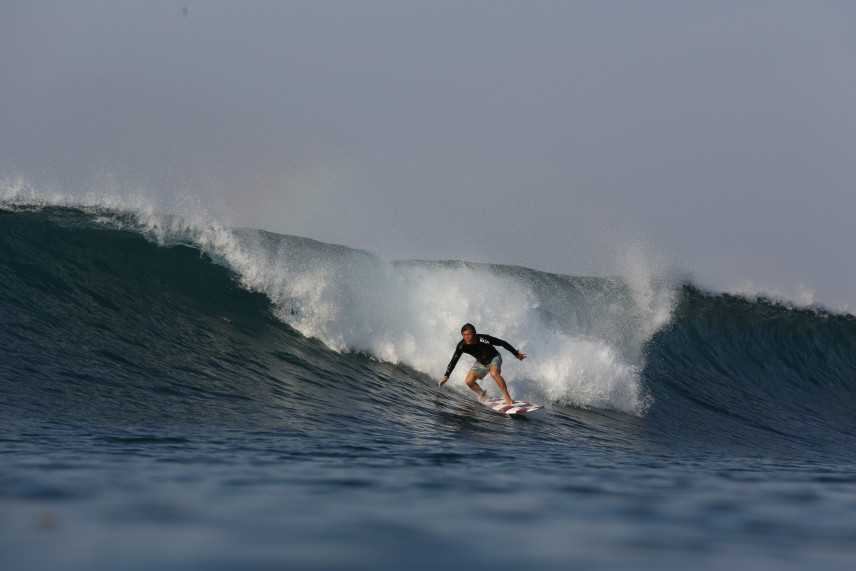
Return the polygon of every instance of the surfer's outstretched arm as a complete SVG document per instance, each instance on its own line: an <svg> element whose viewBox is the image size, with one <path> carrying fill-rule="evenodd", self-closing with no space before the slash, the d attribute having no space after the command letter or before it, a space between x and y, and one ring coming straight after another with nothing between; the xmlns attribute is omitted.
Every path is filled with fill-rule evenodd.
<svg viewBox="0 0 856 571"><path fill-rule="evenodd" d="M511 344L504 340L488 335L483 335L481 336L489 340L492 345L497 345L503 347L518 359L521 360L525 359L527 355L523 353L518 352Z"/></svg>
<svg viewBox="0 0 856 571"><path fill-rule="evenodd" d="M459 343L456 347L454 354L448 365L443 379L439 381L438 386L442 387L448 379L458 362L463 352L463 342L459 342Z"/></svg>

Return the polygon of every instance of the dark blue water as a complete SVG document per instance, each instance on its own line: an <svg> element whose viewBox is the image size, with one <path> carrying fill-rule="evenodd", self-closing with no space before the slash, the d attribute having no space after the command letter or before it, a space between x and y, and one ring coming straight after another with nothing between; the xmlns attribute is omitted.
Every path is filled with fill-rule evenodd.
<svg viewBox="0 0 856 571"><path fill-rule="evenodd" d="M356 569L533 567L537 568L760 569L851 568L856 561L856 318L700 291L689 284L642 288L621 278L585 278L458 262L389 264L365 252L264 233L193 227L168 218L152 223L135 214L9 204L0 214L0 563L2 569ZM513 395L545 402L547 409L521 419L496 415L473 401L457 375L442 392L435 387L457 339L455 324L472 313L487 332L506 337L531 355L522 365L507 358L505 370ZM526 313L484 308L483 297L527 301ZM467 278L483 285L477 294L457 286Z"/></svg>

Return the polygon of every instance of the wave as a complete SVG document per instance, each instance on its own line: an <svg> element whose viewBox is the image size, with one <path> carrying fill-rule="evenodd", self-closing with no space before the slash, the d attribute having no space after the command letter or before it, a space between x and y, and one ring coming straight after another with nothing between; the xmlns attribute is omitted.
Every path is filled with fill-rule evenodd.
<svg viewBox="0 0 856 571"><path fill-rule="evenodd" d="M505 367L507 381L523 390L519 397L642 413L648 404L640 382L644 343L667 320L672 302L670 290L664 284L631 284L619 278L590 278L555 275L521 268L460 262L390 262L373 253L301 238L248 229L231 229L208 220L159 215L150 211L117 211L105 206L49 207L40 202L6 200L6 210L37 212L38 216L69 226L95 225L104 229L132 231L161 246L190 245L231 271L245 290L262 293L271 301L273 315L307 337L316 338L335 351L365 353L385 362L404 365L433 377L440 377L458 340L461 323L474 322L480 330L507 339L531 356L526 362ZM463 377L466 367L460 366L454 375Z"/></svg>
<svg viewBox="0 0 856 571"><path fill-rule="evenodd" d="M704 292L689 283L677 284L641 269L633 276L590 277L552 274L519 267L452 261L388 261L370 252L257 230L228 228L201 216L195 219L93 205L60 206L22 199L4 201L0 210L0 307L4 316L0 333L6 352L0 371L10 403L33 401L33 375L48 379L39 394L48 396L70 382L88 395L97 389L127 409L128 387L137 387L133 402L157 402L159 395L180 393L183 408L199 394L209 400L199 415L232 418L248 391L290 408L289 414L309 414L311 400L334 407L343 393L366 404L365 389L383 403L398 398L401 387L428 387L443 373L464 322L509 341L531 356L525 362L510 361L503 371L515 396L578 409L609 409L645 418L650 430L659 427L664 434L694 434L693 443L711 437L755 446L769 437L809 448L821 442L848 447L854 433L856 317L815 308L801 308L766 299ZM458 390L463 394L464 363L456 370ZM381 375L391 382L374 382Z"/></svg>

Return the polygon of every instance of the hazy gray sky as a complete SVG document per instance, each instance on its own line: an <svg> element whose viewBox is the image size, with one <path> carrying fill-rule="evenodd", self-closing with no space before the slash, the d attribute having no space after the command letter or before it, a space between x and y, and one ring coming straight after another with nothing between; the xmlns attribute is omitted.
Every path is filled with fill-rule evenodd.
<svg viewBox="0 0 856 571"><path fill-rule="evenodd" d="M71 194L118 188L143 190L163 203L193 195L212 212L233 223L374 250L389 258L452 258L522 265L565 274L615 272L614 257L636 240L695 273L702 285L726 288L747 283L791 295L806 286L820 302L856 306L853 217L856 211L856 2L846 1L485 1L379 2L67 1L5 0L0 6L0 177L20 175Z"/></svg>

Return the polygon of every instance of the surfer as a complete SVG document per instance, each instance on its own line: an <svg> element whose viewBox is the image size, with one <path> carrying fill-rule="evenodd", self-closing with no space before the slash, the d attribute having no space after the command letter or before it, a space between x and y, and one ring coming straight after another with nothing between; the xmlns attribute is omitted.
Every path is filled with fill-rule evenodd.
<svg viewBox="0 0 856 571"><path fill-rule="evenodd" d="M477 358L464 380L470 389L479 394L481 400L486 399L486 391L479 386L477 381L484 378L489 371L502 393L507 405L511 405L513 401L507 389L506 383L501 374L502 358L493 345L502 346L520 360L525 359L527 355L519 352L506 341L484 334L477 334L475 328L472 324L467 323L461 328L462 339L457 346L443 378L438 384L441 388L445 384L463 352Z"/></svg>

